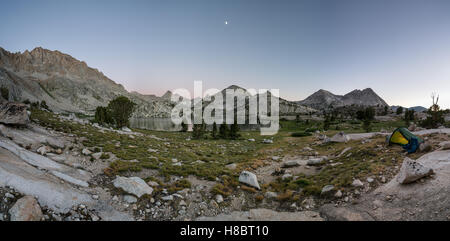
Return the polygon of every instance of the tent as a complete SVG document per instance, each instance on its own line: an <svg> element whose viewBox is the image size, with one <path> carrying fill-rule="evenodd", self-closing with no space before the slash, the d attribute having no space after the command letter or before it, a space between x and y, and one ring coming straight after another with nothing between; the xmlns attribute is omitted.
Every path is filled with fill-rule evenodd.
<svg viewBox="0 0 450 241"><path fill-rule="evenodd" d="M420 144L424 142L421 138L418 137L413 134L407 129L403 127L399 128L397 128L391 135L386 138L388 138L387 140L389 144L396 144L400 145L410 153L412 153L416 151L420 145Z"/></svg>

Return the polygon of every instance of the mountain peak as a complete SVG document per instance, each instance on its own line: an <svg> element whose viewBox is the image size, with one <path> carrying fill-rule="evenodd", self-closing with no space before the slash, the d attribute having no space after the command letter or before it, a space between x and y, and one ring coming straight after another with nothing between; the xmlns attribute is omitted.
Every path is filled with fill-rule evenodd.
<svg viewBox="0 0 450 241"><path fill-rule="evenodd" d="M165 93L165 94L161 96L161 98L168 99L170 99L173 93L169 90Z"/></svg>
<svg viewBox="0 0 450 241"><path fill-rule="evenodd" d="M56 50L49 50L41 47L37 47L32 50L28 51L12 53L0 48L0 79L9 86L14 98L18 100L22 100L38 101L45 100L52 110L86 113L92 113L96 107L107 105L109 101L121 95L125 96L129 98L138 105L138 110L134 112L133 116L138 118L145 117L166 117L170 116L171 103L163 98L152 95L142 95L136 92L129 92L121 85L110 79L97 69L89 67L84 61L81 61L69 55Z"/></svg>
<svg viewBox="0 0 450 241"><path fill-rule="evenodd" d="M225 90L230 89L237 90L235 89L240 89L245 90L245 89L239 86L235 85L230 85L229 87L225 88Z"/></svg>
<svg viewBox="0 0 450 241"><path fill-rule="evenodd" d="M317 109L325 109L331 106L336 107L351 105L371 106L375 106L379 105L382 106L386 106L387 104L384 100L377 95L371 88L366 88L362 90L356 89L348 93L343 96L334 94L328 91L321 89L305 99L305 100L297 102L300 104L308 106Z"/></svg>

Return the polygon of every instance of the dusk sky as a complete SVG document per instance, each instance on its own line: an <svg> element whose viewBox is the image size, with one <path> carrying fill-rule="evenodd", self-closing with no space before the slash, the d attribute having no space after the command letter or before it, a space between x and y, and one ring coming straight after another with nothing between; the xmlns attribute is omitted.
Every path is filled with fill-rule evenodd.
<svg viewBox="0 0 450 241"><path fill-rule="evenodd" d="M128 90L148 94L162 95L166 90L181 88L192 89L195 80L203 80L205 88L221 89L233 84L248 88L280 88L280 95L289 100L301 100L319 89L325 89L337 94L344 94L352 90L370 87L391 105L415 106L420 105L428 107L431 103L430 92L440 93L440 107L450 108L450 0L378 0L282 1L244 0L114 1L71 1L57 0L43 1L1 0L0 29L0 46L11 52L31 50L37 46L66 53L101 71L111 79L123 85Z"/></svg>

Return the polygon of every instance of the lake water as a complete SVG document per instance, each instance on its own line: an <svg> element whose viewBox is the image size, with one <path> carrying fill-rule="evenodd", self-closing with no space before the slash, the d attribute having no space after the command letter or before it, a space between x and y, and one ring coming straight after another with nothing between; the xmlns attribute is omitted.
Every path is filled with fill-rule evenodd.
<svg viewBox="0 0 450 241"><path fill-rule="evenodd" d="M131 118L130 121L130 127L133 128L152 130L161 131L181 131L181 125L176 125L172 122L171 118Z"/></svg>
<svg viewBox="0 0 450 241"><path fill-rule="evenodd" d="M181 125L176 125L172 122L171 118L131 118L130 121L130 127L133 128L150 130L163 131L170 131L172 132L181 131ZM245 125L239 125L240 130L259 130L259 126L257 125L251 125L247 124ZM211 129L212 129L212 125L210 125L206 128ZM189 126L189 130L193 129L191 128L193 127Z"/></svg>

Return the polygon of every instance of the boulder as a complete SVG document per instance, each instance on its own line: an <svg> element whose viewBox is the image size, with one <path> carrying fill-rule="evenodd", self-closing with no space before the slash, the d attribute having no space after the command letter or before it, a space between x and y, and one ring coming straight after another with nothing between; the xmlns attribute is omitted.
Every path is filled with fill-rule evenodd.
<svg viewBox="0 0 450 241"><path fill-rule="evenodd" d="M267 144L273 144L273 140L271 139L263 139L262 143Z"/></svg>
<svg viewBox="0 0 450 241"><path fill-rule="evenodd" d="M156 153L158 152L158 150L151 148L150 147L147 151L149 152Z"/></svg>
<svg viewBox="0 0 450 241"><path fill-rule="evenodd" d="M82 154L87 156L91 154L92 153L89 149L85 148L82 150Z"/></svg>
<svg viewBox="0 0 450 241"><path fill-rule="evenodd" d="M287 168L299 166L300 165L298 161L296 160L287 160L289 161L285 161L282 165L283 168Z"/></svg>
<svg viewBox="0 0 450 241"><path fill-rule="evenodd" d="M274 161L276 161L280 160L280 156L273 156L270 158Z"/></svg>
<svg viewBox="0 0 450 241"><path fill-rule="evenodd" d="M124 202L132 204L132 203L136 203L137 202L137 198L131 195L124 195L123 199L124 201Z"/></svg>
<svg viewBox="0 0 450 241"><path fill-rule="evenodd" d="M332 191L334 190L334 186L332 185L327 185L323 187L321 191L321 195L328 195Z"/></svg>
<svg viewBox="0 0 450 241"><path fill-rule="evenodd" d="M269 192L271 191L267 192L264 194L265 198L270 199L276 199L278 195L276 192Z"/></svg>
<svg viewBox="0 0 450 241"><path fill-rule="evenodd" d="M150 181L146 183L148 184L148 185L152 187L158 187L159 185L160 184L154 181Z"/></svg>
<svg viewBox="0 0 450 241"><path fill-rule="evenodd" d="M0 104L0 123L12 125L27 125L29 122L29 116L27 112L27 107L25 104L12 102L3 102L5 103Z"/></svg>
<svg viewBox="0 0 450 241"><path fill-rule="evenodd" d="M30 196L25 196L17 200L17 201L9 211L11 221L38 221L42 220L43 216L42 211L37 201L34 197Z"/></svg>
<svg viewBox="0 0 450 241"><path fill-rule="evenodd" d="M222 195L218 194L215 196L215 198L217 203L222 203L224 200Z"/></svg>
<svg viewBox="0 0 450 241"><path fill-rule="evenodd" d="M434 171L430 168L425 166L409 158L405 158L403 162L402 166L397 177L397 181L402 184L405 184L413 182L421 178L431 175Z"/></svg>
<svg viewBox="0 0 450 241"><path fill-rule="evenodd" d="M344 149L337 157L340 157L344 155L344 154L352 149L352 147L348 147Z"/></svg>
<svg viewBox="0 0 450 241"><path fill-rule="evenodd" d="M132 132L132 130L125 126L124 128L123 126L121 130L125 132Z"/></svg>
<svg viewBox="0 0 450 241"><path fill-rule="evenodd" d="M41 147L37 149L37 153L41 154L42 155L46 155L46 154L51 152L53 150L48 146L41 146Z"/></svg>
<svg viewBox="0 0 450 241"><path fill-rule="evenodd" d="M348 136L343 132L339 132L339 133L330 138L330 142L348 142L350 140Z"/></svg>
<svg viewBox="0 0 450 241"><path fill-rule="evenodd" d="M161 197L161 200L166 201L173 201L174 197L173 199L173 195L169 195Z"/></svg>
<svg viewBox="0 0 450 241"><path fill-rule="evenodd" d="M423 153L432 151L432 146L427 142L423 142L425 143L420 144L419 149L419 151Z"/></svg>
<svg viewBox="0 0 450 241"><path fill-rule="evenodd" d="M92 157L96 159L96 160L100 159L101 155L102 157L103 152L98 152L93 154L92 153Z"/></svg>
<svg viewBox="0 0 450 241"><path fill-rule="evenodd" d="M254 187L259 190L260 190L260 187L257 178L255 174L247 171L242 171L239 177L239 182L246 184L252 187Z"/></svg>
<svg viewBox="0 0 450 241"><path fill-rule="evenodd" d="M292 178L292 174L287 173L282 176L282 180L286 180L287 179Z"/></svg>
<svg viewBox="0 0 450 241"><path fill-rule="evenodd" d="M356 179L352 182L352 186L357 187L362 187L364 184L358 179Z"/></svg>
<svg viewBox="0 0 450 241"><path fill-rule="evenodd" d="M421 152L429 152L433 150L433 148L429 142L425 142L421 144L420 143L419 150Z"/></svg>
<svg viewBox="0 0 450 241"><path fill-rule="evenodd" d="M310 159L307 161L307 165L313 166L322 164L324 162L327 160L327 157L317 157L319 158L314 158Z"/></svg>
<svg viewBox="0 0 450 241"><path fill-rule="evenodd" d="M314 151L315 150L310 147L305 147L304 146L303 151L308 152Z"/></svg>
<svg viewBox="0 0 450 241"><path fill-rule="evenodd" d="M449 150L450 148L450 141L446 141L439 143L439 147L440 146L442 150Z"/></svg>
<svg viewBox="0 0 450 241"><path fill-rule="evenodd" d="M145 183L145 181L138 177L134 177L126 178L128 177L117 176L115 180L113 182L114 187L119 188L120 188L127 193L132 194L138 197L142 197L145 193L151 195L153 191L153 188L152 188Z"/></svg>

